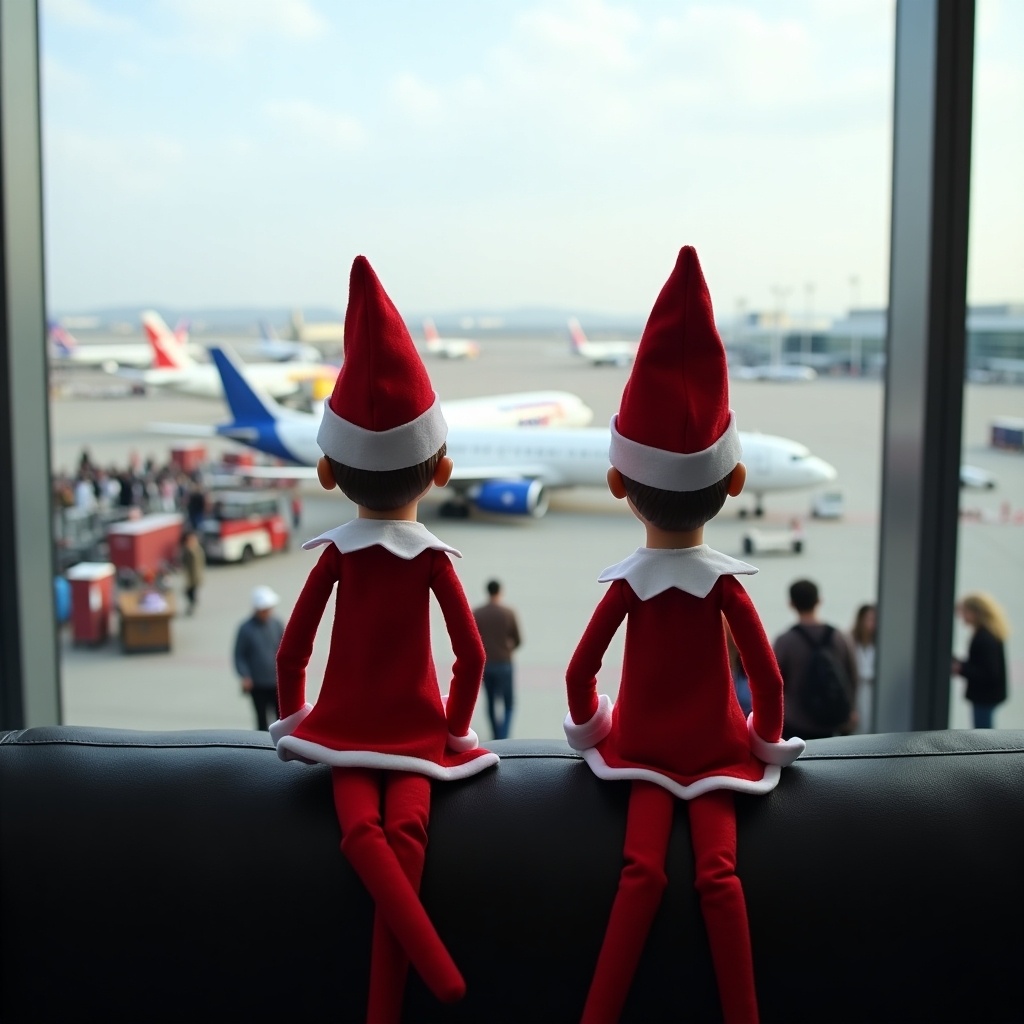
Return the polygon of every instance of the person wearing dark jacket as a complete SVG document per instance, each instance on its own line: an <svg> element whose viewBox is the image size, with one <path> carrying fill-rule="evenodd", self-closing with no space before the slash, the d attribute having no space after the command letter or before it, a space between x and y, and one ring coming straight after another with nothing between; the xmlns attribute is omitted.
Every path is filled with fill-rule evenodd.
<svg viewBox="0 0 1024 1024"><path fill-rule="evenodd" d="M974 728L993 728L995 707L1007 699L1005 642L1010 632L1004 611L993 598L984 593L970 593L958 603L956 610L966 625L974 629L966 658L953 658L952 673L967 680L965 697L972 704Z"/></svg>
<svg viewBox="0 0 1024 1024"><path fill-rule="evenodd" d="M284 628L283 622L272 612L280 600L278 596L269 586L257 586L252 593L252 614L237 629L234 648L234 663L243 691L251 697L256 715L256 729L265 732L277 716L277 672L276 659Z"/></svg>

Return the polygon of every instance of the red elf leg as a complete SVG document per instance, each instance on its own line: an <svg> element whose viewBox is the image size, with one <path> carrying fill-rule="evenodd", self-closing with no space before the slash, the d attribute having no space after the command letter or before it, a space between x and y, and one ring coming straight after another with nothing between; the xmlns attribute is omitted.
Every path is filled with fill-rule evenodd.
<svg viewBox="0 0 1024 1024"><path fill-rule="evenodd" d="M689 818L696 869L695 885L699 895L719 990L725 1024L757 1024L758 1010L746 905L741 883L735 872L736 858L736 825L733 793L727 790L716 790L689 801Z"/></svg>
<svg viewBox="0 0 1024 1024"><path fill-rule="evenodd" d="M333 768L332 772L335 806L342 834L341 849L363 882L374 901L377 909L432 993L443 1002L454 1002L465 995L465 982L425 911L386 838L381 819L381 774L378 770Z"/></svg>
<svg viewBox="0 0 1024 1024"><path fill-rule="evenodd" d="M624 847L624 866L582 1017L583 1024L615 1024L619 1019L652 922L659 906L667 881L664 867L676 799L667 790L653 783L634 781L631 790Z"/></svg>
<svg viewBox="0 0 1024 1024"><path fill-rule="evenodd" d="M384 781L384 830L387 840L414 892L419 892L425 857L431 793L430 780L416 773L388 772ZM371 959L371 967L367 1019L368 1024L399 1024L408 969L408 958L379 911L375 915Z"/></svg>

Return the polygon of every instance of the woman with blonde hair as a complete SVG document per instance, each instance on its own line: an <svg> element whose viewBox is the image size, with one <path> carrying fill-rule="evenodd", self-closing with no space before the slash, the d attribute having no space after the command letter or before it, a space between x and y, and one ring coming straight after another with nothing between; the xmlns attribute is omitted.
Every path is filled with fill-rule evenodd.
<svg viewBox="0 0 1024 1024"><path fill-rule="evenodd" d="M877 620L877 612L875 603L866 603L859 606L849 635L854 649L858 677L856 695L857 724L854 731L858 733L872 732L873 699Z"/></svg>
<svg viewBox="0 0 1024 1024"><path fill-rule="evenodd" d="M955 609L966 625L974 629L966 659L953 658L952 673L967 679L965 697L972 704L974 728L992 728L995 707L1006 700L1007 692L1005 642L1010 632L1005 614L997 602L990 595L975 592L964 596Z"/></svg>

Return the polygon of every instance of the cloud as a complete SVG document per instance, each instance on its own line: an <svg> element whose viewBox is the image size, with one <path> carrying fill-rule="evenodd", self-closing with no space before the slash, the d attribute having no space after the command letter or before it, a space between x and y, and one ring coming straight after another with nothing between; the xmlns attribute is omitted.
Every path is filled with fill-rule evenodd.
<svg viewBox="0 0 1024 1024"><path fill-rule="evenodd" d="M319 145L325 145L332 148L351 151L361 148L366 140L366 134L361 122L351 115L326 110L304 100L281 100L268 102L264 108L267 115L285 127Z"/></svg>
<svg viewBox="0 0 1024 1024"><path fill-rule="evenodd" d="M69 93L80 94L91 87L90 79L85 75L69 66L62 60L44 52L41 56L41 84L44 102L52 95L63 93Z"/></svg>
<svg viewBox="0 0 1024 1024"><path fill-rule="evenodd" d="M391 89L392 96L401 109L418 121L429 123L436 122L442 110L442 95L439 89L431 87L418 76L411 73L403 73L394 80Z"/></svg>
<svg viewBox="0 0 1024 1024"><path fill-rule="evenodd" d="M844 59L820 40L830 34L819 30L829 11L814 4L802 21L775 8L739 3L694 3L659 17L606 0L565 0L534 8L517 17L507 38L494 47L472 77L443 80L444 69L401 77L392 95L406 107L457 130L473 126L475 140L506 135L512 126L522 146L533 144L547 152L589 152L606 145L665 148L672 140L743 133L748 139L779 135L822 137L877 119L879 109L888 110L891 80L890 51L878 49L879 29L891 12L892 0L859 1L859 17L849 13L850 29L838 38L853 38L860 48L855 59Z"/></svg>
<svg viewBox="0 0 1024 1024"><path fill-rule="evenodd" d="M132 28L134 24L131 20L102 10L89 0L42 0L42 13L45 18L68 27L101 32L123 32Z"/></svg>
<svg viewBox="0 0 1024 1024"><path fill-rule="evenodd" d="M44 158L51 175L67 175L76 182L73 194L96 198L100 196L152 197L166 194L177 182L186 158L184 145L171 137L153 134L133 139L101 138L74 130L52 129L44 133Z"/></svg>
<svg viewBox="0 0 1024 1024"><path fill-rule="evenodd" d="M222 57L236 56L253 40L268 37L281 37L302 41L316 39L328 33L328 23L307 0L163 0L163 7L179 20L188 46L193 50Z"/></svg>
<svg viewBox="0 0 1024 1024"><path fill-rule="evenodd" d="M640 19L631 10L596 0L569 0L563 10L537 8L523 15L520 20L520 28L528 38L557 61L569 57L574 68L587 65L605 70L614 69L628 69L635 66L636 56L629 48L629 41L641 27Z"/></svg>

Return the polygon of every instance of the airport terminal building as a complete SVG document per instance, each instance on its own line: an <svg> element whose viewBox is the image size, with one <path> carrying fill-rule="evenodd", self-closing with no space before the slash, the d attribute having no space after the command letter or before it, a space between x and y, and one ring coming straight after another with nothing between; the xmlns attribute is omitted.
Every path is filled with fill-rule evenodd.
<svg viewBox="0 0 1024 1024"><path fill-rule="evenodd" d="M865 308L851 310L838 319L791 318L775 313L752 312L726 333L734 362L738 365L752 367L775 364L810 366L820 373L878 376L884 371L887 322L886 309ZM967 309L965 368L968 379L979 381L1024 382L1024 304L973 305Z"/></svg>

